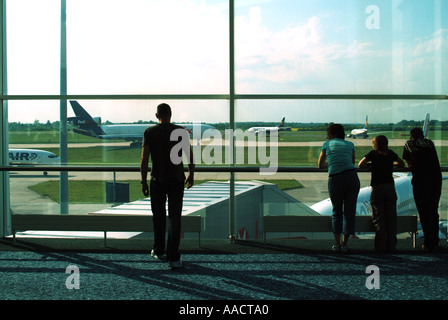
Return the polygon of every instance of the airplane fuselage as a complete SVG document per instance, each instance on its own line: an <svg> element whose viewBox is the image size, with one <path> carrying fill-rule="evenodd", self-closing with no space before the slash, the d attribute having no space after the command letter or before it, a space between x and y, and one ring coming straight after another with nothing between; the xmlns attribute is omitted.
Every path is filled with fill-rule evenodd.
<svg viewBox="0 0 448 320"><path fill-rule="evenodd" d="M351 133L347 136L350 138L367 138L368 136L367 129L355 129L351 131Z"/></svg>
<svg viewBox="0 0 448 320"><path fill-rule="evenodd" d="M253 134L260 135L268 135L272 133L280 131L280 128L278 127L252 127L248 129L248 132Z"/></svg>
<svg viewBox="0 0 448 320"><path fill-rule="evenodd" d="M85 109L76 101L69 101L76 116L67 118L72 127L73 132L96 138L105 139L119 139L128 141L132 141L131 146L140 145L146 128L147 128L156 124L125 124L101 125L101 117L91 117ZM203 133L208 130L217 130L214 126L198 123L179 123L178 125L185 128L188 132L191 138L199 141L202 137Z"/></svg>
<svg viewBox="0 0 448 320"><path fill-rule="evenodd" d="M9 149L9 163L12 165L54 165L59 164L59 158L53 153L46 151L42 150L30 149Z"/></svg>
<svg viewBox="0 0 448 320"><path fill-rule="evenodd" d="M412 179L412 175L407 175L395 179L395 188L397 195L397 215L408 215L417 214L417 210L415 206L411 181ZM356 215L372 215L372 208L370 204L371 187L369 186L360 189L357 202L356 211ZM332 215L332 210L333 208L330 197L311 206L312 209L322 215Z"/></svg>
<svg viewBox="0 0 448 320"><path fill-rule="evenodd" d="M118 124L116 125L98 125L102 133L98 134L88 129L73 128L74 132L102 139L122 139L128 141L142 141L144 132L149 126L152 126L156 124ZM213 126L202 124L198 124L194 123L192 124L177 124L180 126L185 128L189 133L190 137L195 138L196 135L202 136L203 132L207 130L216 130Z"/></svg>

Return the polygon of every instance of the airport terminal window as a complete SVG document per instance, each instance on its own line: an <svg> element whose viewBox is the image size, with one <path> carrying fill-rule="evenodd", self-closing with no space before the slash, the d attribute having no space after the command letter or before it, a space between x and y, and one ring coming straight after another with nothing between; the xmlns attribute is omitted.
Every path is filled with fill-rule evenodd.
<svg viewBox="0 0 448 320"><path fill-rule="evenodd" d="M216 5L198 1L189 2L181 1L117 1L99 0L91 1L67 0L67 41L68 59L67 63L68 73L68 93L75 94L181 94L227 93L229 89L228 8L224 3Z"/></svg>
<svg viewBox="0 0 448 320"><path fill-rule="evenodd" d="M282 94L441 94L448 93L448 83L445 75L448 70L446 41L447 33L446 3L442 1L416 2L403 0L392 2L385 0L367 2L322 0L310 2L305 0L297 1L282 0L273 2L265 2L250 6L235 6L235 37L236 93L255 94L259 93Z"/></svg>
<svg viewBox="0 0 448 320"><path fill-rule="evenodd" d="M7 70L8 94L33 94L37 95L46 94L59 94L60 42L60 4L56 1L49 1L10 0L6 1L7 15L6 21L7 43Z"/></svg>
<svg viewBox="0 0 448 320"><path fill-rule="evenodd" d="M68 130L68 166L138 166L140 151L139 142L123 136L109 139L100 131L86 126L86 119L78 119L71 105L74 100L89 113L95 126L117 124L150 125L158 102L168 102L173 108L173 121L179 123L201 123L213 126L214 130L192 141L199 168L225 167L221 172L198 172L197 182L203 184L218 181L215 191L232 193L229 182L234 177L236 195L241 192L251 197L235 197L235 232L239 237L252 239L260 234L259 220L244 228L245 214L266 214L273 210L292 213L297 209L293 199L298 199L309 206L326 198L326 173L291 171L298 168L315 168L327 125L332 122L344 123L347 133L368 123L369 138L350 137L357 147L357 161L371 149L371 137L380 132L390 139L392 147L399 155L411 127L422 125L427 112L431 115L429 138L435 142L442 166L448 165L446 138L448 104L443 97L448 91L447 4L443 1L377 0L372 2L320 0L234 1L234 48L231 44L229 1L107 1L67 0L67 87L70 98L67 102ZM53 154L48 160L59 156L60 84L60 1L7 0L6 5L8 95L23 95L8 100L9 149L41 149ZM111 182L124 187L131 201L141 198L138 173L104 172L68 172L69 213L98 211L119 202L108 189ZM60 172L10 172L11 210L16 213L39 212L59 214ZM232 175L224 169L231 167L228 132L233 125L236 132L235 166L271 168L274 172L239 172ZM229 206L228 199L221 204L222 226L227 231ZM265 128L276 128L284 117L284 125L276 138ZM11 159L30 158L35 156L12 152ZM363 172L360 176L363 186L368 184L369 176ZM235 70L231 69L230 55L233 47ZM275 172L276 167L290 168L291 172ZM255 190L264 184L265 193ZM57 96L49 100L44 95Z"/></svg>
<svg viewBox="0 0 448 320"><path fill-rule="evenodd" d="M157 122L155 115L157 105L163 101L147 100L71 100L67 102L68 114L68 166L138 167L141 153L141 144L144 130ZM9 152L10 164L16 166L46 166L59 165L61 155L59 141L59 101L11 101L9 105ZM228 149L225 133L228 128L228 122L219 122L229 116L229 106L227 100L181 100L162 100L172 106L173 116L172 121L185 127L190 133L193 150L197 165L221 166L226 165L225 156ZM138 200L142 198L139 174L130 172L103 172L99 168L96 172L68 172L68 185L69 212L77 213L90 202L95 211L113 206L116 203ZM20 172L12 170L10 175L11 209L14 213L32 213L37 211L58 214L60 199L60 173L52 171ZM198 183L214 180L215 173L203 173L197 176ZM116 182L118 192L125 197L115 200L110 184ZM216 178L220 181L228 181L228 172L223 179L222 173ZM90 118L83 117L83 112L89 113Z"/></svg>
<svg viewBox="0 0 448 320"><path fill-rule="evenodd" d="M59 101L47 100L25 100L23 101L8 101L8 110L9 148L32 148L34 144L44 144L52 149L59 148Z"/></svg>
<svg viewBox="0 0 448 320"><path fill-rule="evenodd" d="M76 165L100 165L139 166L142 139L144 130L158 121L155 115L157 105L163 102L168 103L172 108L172 122L182 126L188 130L198 165L206 163L218 165L223 163L212 163L203 158L205 144L220 138L228 127L228 122L222 119L228 118L229 106L226 100L189 100L185 99L175 100L164 100L72 100L68 102L69 115L68 119L70 132L69 137L71 143L84 142L90 143L93 145L78 145L86 148L87 155L78 155L70 147L69 164ZM84 112L89 114L94 123L83 117ZM92 151L96 151L97 155L92 155ZM205 141L202 145L201 141Z"/></svg>
<svg viewBox="0 0 448 320"><path fill-rule="evenodd" d="M356 144L356 162L371 150L371 139L378 134L383 134L390 139L390 145L400 156L405 142L408 138L410 129L415 126L422 126L428 112L430 117L430 125L429 138L434 140L439 152L441 165L447 165L446 148L443 128L446 127L446 115L448 103L428 100L290 100L237 100L235 110L237 127L244 131L251 131L253 135L247 134L247 140L252 139L259 141L273 141L269 130L274 130L278 136L276 140L277 144L267 148L267 152L246 147L245 152L253 152L255 157L249 158L246 154L245 165L255 165L252 159L257 158L257 165L272 166L276 164L280 167L291 166L316 167L322 145L326 139L326 129L329 123L335 122L344 124L347 137ZM351 136L351 130L367 128L366 134ZM277 157L271 156L270 149L277 148ZM252 121L243 121L250 118ZM279 126L284 117L284 122Z"/></svg>

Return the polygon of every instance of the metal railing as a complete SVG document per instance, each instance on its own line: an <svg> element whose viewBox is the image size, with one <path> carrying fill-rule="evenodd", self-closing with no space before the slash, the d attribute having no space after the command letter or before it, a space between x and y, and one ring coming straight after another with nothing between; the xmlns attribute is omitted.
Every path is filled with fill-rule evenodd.
<svg viewBox="0 0 448 320"><path fill-rule="evenodd" d="M62 172L67 172L71 171L76 172L140 172L139 166L75 166L71 165L61 166L43 166L0 166L0 171L21 171L28 172L39 171ZM253 173L260 172L261 169L265 169L265 167L257 166L196 166L195 172L210 172L249 173ZM327 169L321 169L314 167L293 167L284 166L280 167L277 167L274 173L279 173L288 172L295 173L299 172L310 173L320 173L327 172ZM394 168L394 172L410 172L410 168L404 167L406 168ZM367 169L355 168L359 172L370 172L370 169L366 168ZM441 166L441 172L448 172L448 166Z"/></svg>

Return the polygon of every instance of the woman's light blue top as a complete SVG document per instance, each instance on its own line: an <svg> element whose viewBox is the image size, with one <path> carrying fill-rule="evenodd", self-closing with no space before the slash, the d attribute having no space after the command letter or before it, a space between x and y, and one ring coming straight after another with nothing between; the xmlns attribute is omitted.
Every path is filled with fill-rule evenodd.
<svg viewBox="0 0 448 320"><path fill-rule="evenodd" d="M348 170L355 168L353 163L352 156L355 151L355 147L352 142L337 138L332 139L327 141L323 144L322 149L325 153L328 163L328 171L329 175L336 174Z"/></svg>

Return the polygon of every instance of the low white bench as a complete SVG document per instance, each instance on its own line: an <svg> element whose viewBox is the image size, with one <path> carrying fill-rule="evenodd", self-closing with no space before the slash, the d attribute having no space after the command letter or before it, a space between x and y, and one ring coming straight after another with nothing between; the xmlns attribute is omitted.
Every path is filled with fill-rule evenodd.
<svg viewBox="0 0 448 320"><path fill-rule="evenodd" d="M276 216L274 215L268 215L263 217L263 224L264 240L266 244L266 233L271 232L333 232L331 220L332 216L305 216L283 215ZM417 220L417 215L401 215L397 217L397 233L409 232L412 236L414 249L416 246ZM373 225L371 216L356 216L355 227L355 232L375 232L376 230L374 225Z"/></svg>
<svg viewBox="0 0 448 320"><path fill-rule="evenodd" d="M99 231L104 232L104 244L106 247L107 232L153 232L153 222L152 215L106 214L66 215L23 214L13 214L11 218L12 229L14 244L16 240L16 231L23 231L33 230L46 231ZM181 217L181 232L198 232L198 244L200 247L201 220L201 216L195 215L186 215Z"/></svg>

